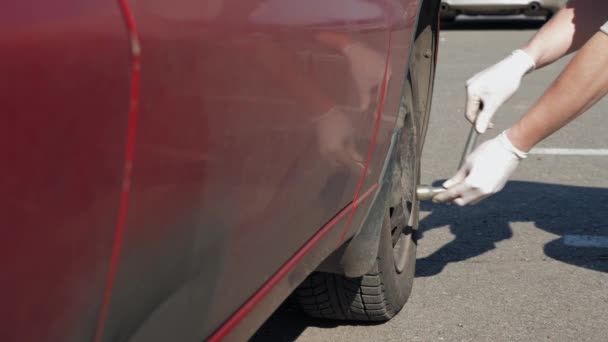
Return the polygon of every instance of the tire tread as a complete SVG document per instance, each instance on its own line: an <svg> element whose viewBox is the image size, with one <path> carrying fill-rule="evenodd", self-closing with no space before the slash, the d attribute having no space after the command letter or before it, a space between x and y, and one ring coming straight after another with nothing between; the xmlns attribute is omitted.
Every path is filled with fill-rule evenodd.
<svg viewBox="0 0 608 342"><path fill-rule="evenodd" d="M396 314L387 301L384 290L384 285L381 278L382 274L375 269L371 273L360 278L352 279L336 274L316 272L306 279L296 291L296 296L304 313L316 318L356 321L387 321Z"/></svg>

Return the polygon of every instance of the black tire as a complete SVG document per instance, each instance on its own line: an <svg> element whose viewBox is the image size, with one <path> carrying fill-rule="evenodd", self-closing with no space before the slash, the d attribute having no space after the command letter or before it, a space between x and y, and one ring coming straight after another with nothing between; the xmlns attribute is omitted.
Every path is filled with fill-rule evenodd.
<svg viewBox="0 0 608 342"><path fill-rule="evenodd" d="M387 321L397 314L405 304L412 290L415 268L416 246L411 229L401 233L397 244L405 248L407 261L401 271L397 272L391 231L389 213L387 213L381 237L379 253L376 263L370 272L362 277L356 278L348 278L342 275L320 272L313 273L304 281L296 291L296 296L302 310L308 315L318 318L355 321Z"/></svg>

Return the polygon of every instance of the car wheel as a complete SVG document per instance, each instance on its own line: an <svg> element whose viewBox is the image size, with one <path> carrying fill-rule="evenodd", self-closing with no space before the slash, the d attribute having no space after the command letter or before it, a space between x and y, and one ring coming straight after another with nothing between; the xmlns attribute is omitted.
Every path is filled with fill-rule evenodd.
<svg viewBox="0 0 608 342"><path fill-rule="evenodd" d="M298 302L305 313L313 317L329 319L363 321L385 321L390 319L398 313L407 301L412 289L415 267L416 244L411 229L399 229L398 225L391 229L390 225L396 224L387 211L381 237L379 253L375 264L368 274L358 278L348 278L342 275L320 272L316 272L307 278L296 291ZM397 217L395 210L392 217Z"/></svg>
<svg viewBox="0 0 608 342"><path fill-rule="evenodd" d="M360 321L387 321L398 313L406 302L411 292L415 273L416 250L415 231L418 221L418 203L415 197L415 187L419 179L419 149L416 143L415 125L412 115L406 115L402 139L400 147L394 157L401 166L398 172L393 173L391 195L385 208L377 258L371 270L362 277L350 278L343 275L323 272L314 272L296 290L295 295L303 311L313 317L329 319Z"/></svg>
<svg viewBox="0 0 608 342"><path fill-rule="evenodd" d="M314 272L295 290L295 298L304 312L313 317L343 320L366 321L386 321L396 315L407 301L412 289L415 273L416 251L416 231L418 223L419 204L414 190L419 182L420 158L428 124L433 88L435 65L432 52L436 51L438 38L437 16L438 10L436 1L424 1L420 10L420 19L415 36L414 46L404 89L403 99L396 131L401 132L391 157L394 167L389 175L391 187L387 201L382 210L383 220L376 259L374 264L365 275L355 278L350 278L338 273Z"/></svg>

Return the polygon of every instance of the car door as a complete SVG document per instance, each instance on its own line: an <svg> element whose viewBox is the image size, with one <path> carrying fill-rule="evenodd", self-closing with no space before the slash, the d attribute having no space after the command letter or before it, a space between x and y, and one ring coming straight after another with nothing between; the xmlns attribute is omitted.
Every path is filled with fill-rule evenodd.
<svg viewBox="0 0 608 342"><path fill-rule="evenodd" d="M192 340L206 337L253 295L297 250L363 189L362 178L378 179L379 167L366 168L367 157L379 127L382 99L388 79L389 12L402 7L379 0L282 1L194 0L129 1L139 39L141 66L137 135L126 226L103 340ZM339 242L344 226L334 228L326 238ZM356 78L370 78L361 87ZM395 122L389 115L385 128ZM351 45L357 49L348 53Z"/></svg>
<svg viewBox="0 0 608 342"><path fill-rule="evenodd" d="M119 204L123 188L131 70L128 39L121 10L117 2L101 0L63 0L53 1L26 0L0 3L0 119L0 157L2 161L0 181L0 210L2 237L0 241L1 278L0 291L2 295L0 341L91 341L96 331L97 318L103 304L104 288L118 220Z"/></svg>

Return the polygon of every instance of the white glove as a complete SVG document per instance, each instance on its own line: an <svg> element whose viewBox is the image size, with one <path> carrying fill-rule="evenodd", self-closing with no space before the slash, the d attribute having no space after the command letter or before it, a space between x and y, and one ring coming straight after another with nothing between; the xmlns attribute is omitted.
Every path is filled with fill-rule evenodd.
<svg viewBox="0 0 608 342"><path fill-rule="evenodd" d="M468 80L466 84L467 94L465 117L473 124L475 124L475 129L480 133L484 133L491 124L491 120L497 109L513 95L519 87L523 76L535 68L535 60L525 52L521 50L515 50L513 53L498 63L480 72Z"/></svg>
<svg viewBox="0 0 608 342"><path fill-rule="evenodd" d="M466 159L465 163L455 175L450 179L446 181L443 185L447 190L433 198L433 202L453 202L461 206L468 204L474 204L487 197L500 191L504 186L521 161L527 157L527 153L523 152L512 145L505 132L495 138L485 142L475 149Z"/></svg>
<svg viewBox="0 0 608 342"><path fill-rule="evenodd" d="M355 42L345 47L342 51L348 61L353 79L358 92L360 104L360 110L364 111L368 109L372 102L372 95L380 91L387 61L385 56L368 46L361 43ZM391 71L389 67L388 71L387 82L391 75Z"/></svg>

